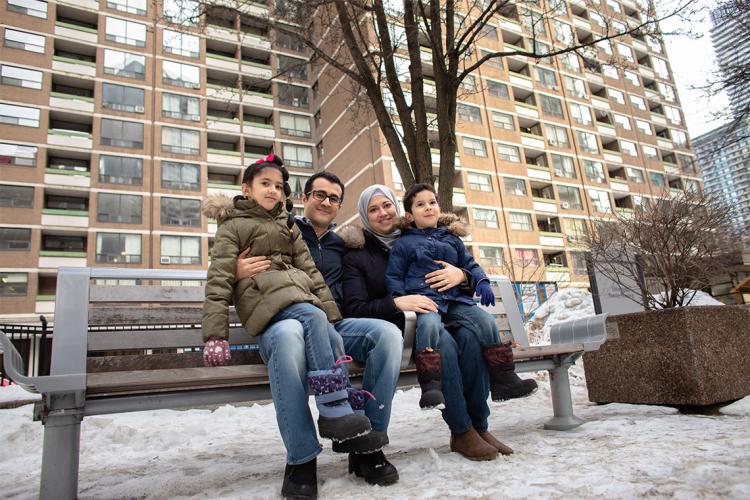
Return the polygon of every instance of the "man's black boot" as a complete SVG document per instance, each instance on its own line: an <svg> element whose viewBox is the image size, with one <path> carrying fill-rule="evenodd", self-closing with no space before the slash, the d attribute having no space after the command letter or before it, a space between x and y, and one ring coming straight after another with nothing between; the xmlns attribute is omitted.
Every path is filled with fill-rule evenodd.
<svg viewBox="0 0 750 500"><path fill-rule="evenodd" d="M281 494L284 499L317 499L317 469L316 458L314 458L306 463L295 465L287 464L285 469L284 478Z"/></svg>
<svg viewBox="0 0 750 500"><path fill-rule="evenodd" d="M397 469L386 458L382 450L373 453L361 454L350 453L349 458L349 473L354 473L358 477L363 477L368 484L384 486L396 483L399 478Z"/></svg>

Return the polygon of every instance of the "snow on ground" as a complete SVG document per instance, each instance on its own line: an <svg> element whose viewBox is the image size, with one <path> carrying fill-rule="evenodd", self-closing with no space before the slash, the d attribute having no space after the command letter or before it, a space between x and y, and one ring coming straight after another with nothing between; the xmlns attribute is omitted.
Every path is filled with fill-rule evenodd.
<svg viewBox="0 0 750 500"><path fill-rule="evenodd" d="M390 487L373 487L347 474L346 456L331 453L329 441L318 459L320 498L576 498L631 498L644 496L690 498L750 498L750 396L724 408L720 415L684 415L669 407L616 404L600 405L588 403L583 368L574 367L571 379L576 414L587 421L582 427L565 432L543 430L543 424L552 414L548 382L540 377L540 390L530 398L491 404L490 431L517 451L514 455L489 462L471 462L448 450L449 433L438 412L418 409L419 390L399 391L395 398L387 454L400 471L401 481ZM224 406L215 410L157 411L90 417L83 422L79 490L81 498L109 499L114 498L180 499L195 498L278 498L285 460L284 448L277 432L272 404L248 406ZM18 499L37 496L42 439L42 425L31 421L31 405L0 412L0 497Z"/></svg>
<svg viewBox="0 0 750 500"><path fill-rule="evenodd" d="M29 401L41 398L40 394L34 394L27 391L16 385L11 385L9 386L4 386L0 388L0 406L11 403Z"/></svg>
<svg viewBox="0 0 750 500"><path fill-rule="evenodd" d="M686 295L690 297L689 293L694 293L694 294L688 306L702 306L707 305L711 306L716 305L725 305L725 304L715 299L709 294L700 290L682 289L686 291ZM655 300L664 301L665 293L661 293L654 296ZM658 303L656 308L659 308Z"/></svg>

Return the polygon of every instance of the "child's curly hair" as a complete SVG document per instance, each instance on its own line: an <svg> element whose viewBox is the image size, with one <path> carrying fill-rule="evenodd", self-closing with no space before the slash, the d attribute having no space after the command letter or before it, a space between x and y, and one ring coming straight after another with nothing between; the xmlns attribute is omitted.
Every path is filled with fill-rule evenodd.
<svg viewBox="0 0 750 500"><path fill-rule="evenodd" d="M272 153L249 165L244 172L242 180L242 184L251 184L253 179L262 172L265 168L272 168L276 169L281 173L284 184L283 187L286 200L285 206L288 216L287 221L287 225L290 230L294 227L293 203L290 198L292 192L289 183L289 173L280 157Z"/></svg>

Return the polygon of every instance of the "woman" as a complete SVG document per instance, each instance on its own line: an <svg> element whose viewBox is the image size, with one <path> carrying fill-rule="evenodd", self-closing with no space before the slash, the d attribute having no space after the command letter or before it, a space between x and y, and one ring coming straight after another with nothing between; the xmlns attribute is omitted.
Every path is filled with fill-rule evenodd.
<svg viewBox="0 0 750 500"><path fill-rule="evenodd" d="M344 317L368 317L385 319L403 328L405 311L421 313L438 311L436 304L426 296L411 295L394 298L387 293L384 279L388 260L388 252L401 233L397 227L401 214L395 194L385 185L373 185L361 193L358 207L363 229L349 225L339 233L350 249L344 258L343 309ZM497 440L488 430L489 407L487 403L489 388L489 380L480 345L469 324L458 323L450 334L442 333L439 342L442 371L442 388L445 400L443 417L451 432L450 449L471 460L493 460L498 453L511 454L513 450ZM440 292L462 285L473 296L474 287L462 270L442 262L444 268L425 275L425 282Z"/></svg>

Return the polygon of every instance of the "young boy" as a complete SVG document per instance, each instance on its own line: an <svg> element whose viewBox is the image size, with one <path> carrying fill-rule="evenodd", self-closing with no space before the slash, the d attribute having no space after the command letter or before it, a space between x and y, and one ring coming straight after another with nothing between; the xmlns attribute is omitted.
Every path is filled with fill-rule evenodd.
<svg viewBox="0 0 750 500"><path fill-rule="evenodd" d="M488 366L493 401L508 399L507 389L509 385L521 385L521 393L512 397L526 396L536 390L536 383L532 380L520 381L513 371L512 349L500 342L499 333L492 315L477 307L472 297L464 293L459 286L440 293L425 283L425 275L442 267L436 261L447 262L468 272L476 282L476 291L483 306L495 305L495 298L486 274L468 251L459 237L468 235L468 226L453 214L441 215L436 193L432 186L425 184L414 184L404 196L405 217L402 222L402 235L391 250L386 275L386 285L392 296L425 295L434 301L439 312L418 313L415 346L415 359L422 396L419 403L422 408L442 407L444 403L441 385L438 340L445 323L467 323L483 347L483 353Z"/></svg>

